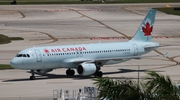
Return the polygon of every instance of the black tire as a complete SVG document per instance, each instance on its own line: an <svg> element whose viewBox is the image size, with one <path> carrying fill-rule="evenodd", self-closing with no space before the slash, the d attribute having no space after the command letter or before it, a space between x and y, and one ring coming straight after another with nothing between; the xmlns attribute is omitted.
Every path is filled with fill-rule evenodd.
<svg viewBox="0 0 180 100"><path fill-rule="evenodd" d="M70 70L70 75L73 76L74 76L75 72L74 70Z"/></svg>
<svg viewBox="0 0 180 100"><path fill-rule="evenodd" d="M35 76L30 76L30 80L35 80L36 79Z"/></svg>
<svg viewBox="0 0 180 100"><path fill-rule="evenodd" d="M74 76L75 72L76 71L72 70L68 69L67 71L66 69L66 75L69 76Z"/></svg>
<svg viewBox="0 0 180 100"><path fill-rule="evenodd" d="M102 77L103 75L102 71L98 71L93 75L96 77Z"/></svg>
<svg viewBox="0 0 180 100"><path fill-rule="evenodd" d="M69 76L70 76L70 70L66 70L66 75Z"/></svg>

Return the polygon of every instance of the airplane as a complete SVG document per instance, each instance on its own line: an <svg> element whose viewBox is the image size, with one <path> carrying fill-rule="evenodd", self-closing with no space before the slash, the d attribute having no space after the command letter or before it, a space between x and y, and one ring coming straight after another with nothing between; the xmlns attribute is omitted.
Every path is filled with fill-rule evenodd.
<svg viewBox="0 0 180 100"><path fill-rule="evenodd" d="M58 68L67 68L66 73L67 76L73 76L76 72L72 69L76 69L78 74L84 76L88 76L93 75L96 77L102 77L103 75L102 71L100 71L102 66L104 65L121 63L132 59L139 59L147 57L152 57L150 56L143 56L143 54L145 54L153 50L154 50L160 46L160 44L155 42L152 42L152 35L154 22L155 20L156 10L152 9L150 9L139 27L137 31L132 39L126 42L110 42L106 43L84 44L68 45L50 46L34 47L25 49L19 52L10 62L11 66L16 69L31 70L32 77L31 75L29 80L33 80L37 78L34 76L35 72L44 73L46 73Z"/></svg>

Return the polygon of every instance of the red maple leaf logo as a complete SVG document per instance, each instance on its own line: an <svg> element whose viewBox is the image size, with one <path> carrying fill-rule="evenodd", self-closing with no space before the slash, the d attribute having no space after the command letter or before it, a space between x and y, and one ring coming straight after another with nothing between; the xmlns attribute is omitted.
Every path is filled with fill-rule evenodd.
<svg viewBox="0 0 180 100"><path fill-rule="evenodd" d="M45 54L46 53L49 53L49 50L48 49L44 49Z"/></svg>
<svg viewBox="0 0 180 100"><path fill-rule="evenodd" d="M151 25L147 22L145 25L145 27L142 27L142 31L144 32L144 36L151 36L151 31L152 33L153 26L149 26Z"/></svg>

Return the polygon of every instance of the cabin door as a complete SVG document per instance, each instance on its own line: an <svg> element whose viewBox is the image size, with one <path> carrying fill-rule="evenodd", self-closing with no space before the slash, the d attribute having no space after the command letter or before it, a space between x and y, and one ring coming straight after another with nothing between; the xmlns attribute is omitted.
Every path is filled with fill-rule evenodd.
<svg viewBox="0 0 180 100"><path fill-rule="evenodd" d="M35 50L36 58L37 63L38 62L41 62L42 61L42 57L40 51L39 50Z"/></svg>
<svg viewBox="0 0 180 100"><path fill-rule="evenodd" d="M136 44L132 44L134 48L134 56L137 56L138 54L138 48Z"/></svg>

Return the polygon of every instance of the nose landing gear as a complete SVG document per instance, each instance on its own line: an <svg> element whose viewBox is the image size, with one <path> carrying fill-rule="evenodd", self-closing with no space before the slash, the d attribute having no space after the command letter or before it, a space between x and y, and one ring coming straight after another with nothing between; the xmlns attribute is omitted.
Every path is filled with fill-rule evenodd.
<svg viewBox="0 0 180 100"><path fill-rule="evenodd" d="M35 80L36 78L34 75L34 70L31 70L31 72L32 76L30 76L30 80Z"/></svg>

